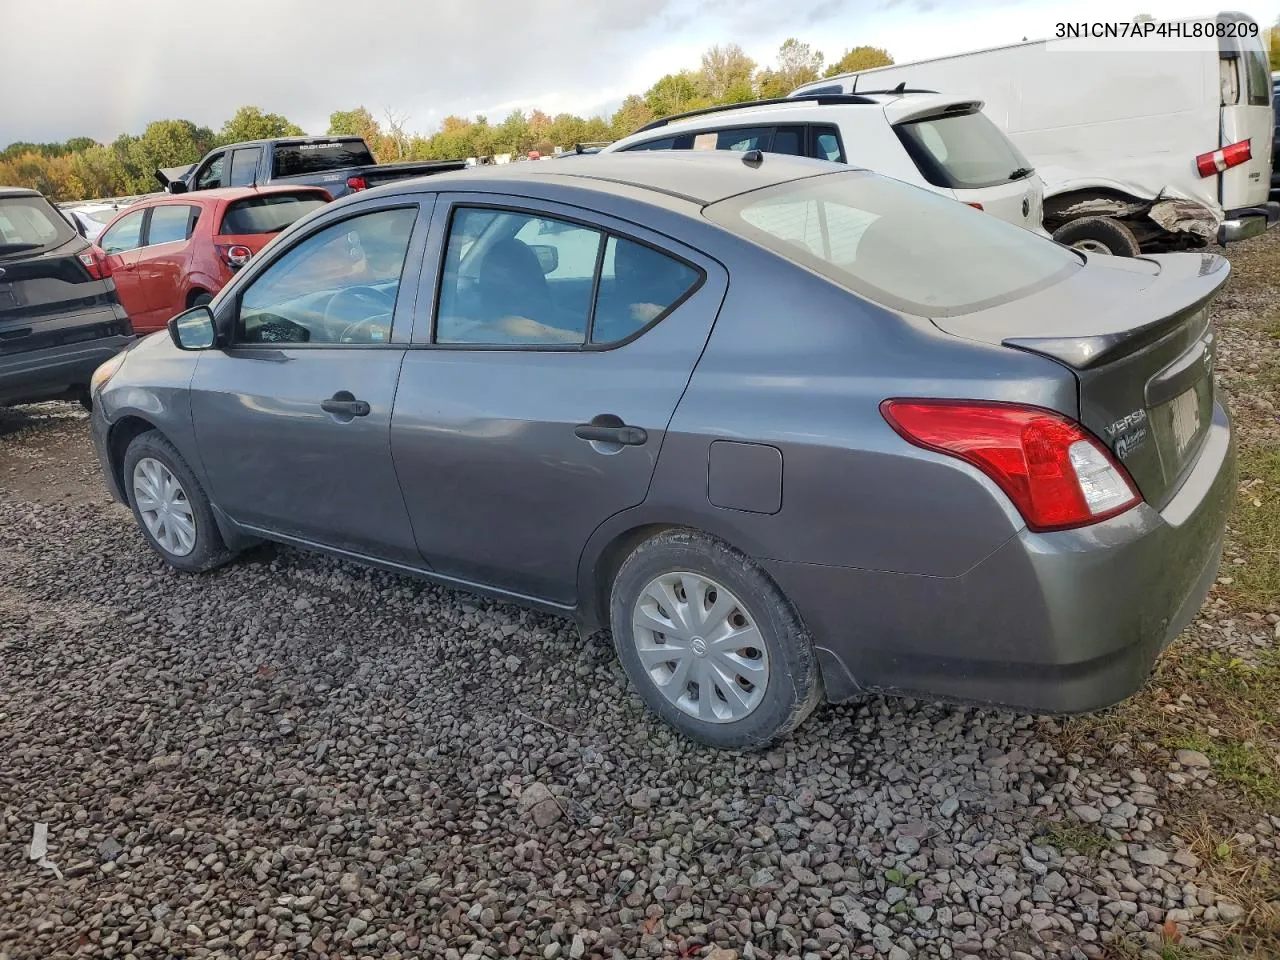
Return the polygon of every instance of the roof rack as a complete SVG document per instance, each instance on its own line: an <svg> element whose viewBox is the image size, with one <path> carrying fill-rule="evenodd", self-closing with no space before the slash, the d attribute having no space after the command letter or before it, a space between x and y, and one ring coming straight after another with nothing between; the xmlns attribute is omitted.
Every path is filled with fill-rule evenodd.
<svg viewBox="0 0 1280 960"><path fill-rule="evenodd" d="M821 94L812 96L803 95L747 101L698 109L658 119L640 128L635 133L643 132L663 127L672 122L694 117L754 107L812 102L819 105L838 104L846 105L855 104L873 104L877 102L864 95L858 94Z"/></svg>
<svg viewBox="0 0 1280 960"><path fill-rule="evenodd" d="M857 89L856 93L860 95L873 95L877 94L884 95L888 94L897 95L913 93L936 94L940 91L922 88L907 88L904 81L896 87L891 89L873 90L862 91Z"/></svg>

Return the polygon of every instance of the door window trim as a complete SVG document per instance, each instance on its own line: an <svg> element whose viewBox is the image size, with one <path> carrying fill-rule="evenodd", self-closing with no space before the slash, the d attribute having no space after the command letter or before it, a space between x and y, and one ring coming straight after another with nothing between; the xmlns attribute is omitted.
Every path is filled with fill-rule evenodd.
<svg viewBox="0 0 1280 960"><path fill-rule="evenodd" d="M419 339L419 324L415 326L409 349L458 350L513 352L596 353L617 349L635 341L672 314L707 284L707 270L693 260L657 243L586 218L590 211L551 201L486 193L482 194L451 194L442 196L432 219L433 240L427 252L435 274L431 287L425 320L426 340ZM438 308L441 297L449 239L455 213L461 208L490 210L559 221L591 230L601 235L592 285L592 296L585 335L586 342L579 344L557 343L501 344L439 343L435 341ZM697 273L697 279L686 292L658 315L624 339L600 343L590 341L605 253L610 237L635 243L684 264ZM569 210L581 210L576 215Z"/></svg>
<svg viewBox="0 0 1280 960"><path fill-rule="evenodd" d="M381 197L344 208L338 213L310 225L305 233L293 239L288 245L276 248L266 260L251 259L249 265L232 282L237 284L234 294L221 305L215 317L215 326L220 334L234 333L238 325L243 295L259 278L285 255L320 232L360 216L391 210L413 208L416 213L403 264L392 319L391 332L386 341L375 343L239 343L231 339L223 349L230 353L279 353L286 350L312 350L323 349L362 350L405 349L408 344L420 280L424 249L436 199L435 193L407 193Z"/></svg>

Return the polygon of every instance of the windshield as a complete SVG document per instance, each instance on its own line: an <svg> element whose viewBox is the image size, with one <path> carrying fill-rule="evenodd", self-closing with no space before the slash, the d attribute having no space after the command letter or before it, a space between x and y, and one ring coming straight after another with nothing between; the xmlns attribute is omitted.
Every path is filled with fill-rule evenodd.
<svg viewBox="0 0 1280 960"><path fill-rule="evenodd" d="M71 226L62 216L58 215L43 197L36 196L0 197L0 255L53 246L65 242L75 235Z"/></svg>
<svg viewBox="0 0 1280 960"><path fill-rule="evenodd" d="M356 166L374 165L375 161L365 144L358 140L315 143L287 144L276 144L273 153L273 176L280 177L321 173Z"/></svg>
<svg viewBox="0 0 1280 960"><path fill-rule="evenodd" d="M935 186L957 189L975 189L999 185L1029 176L1034 172L1030 163L989 118L978 110L906 122L896 125L895 130L926 181Z"/></svg>
<svg viewBox="0 0 1280 960"><path fill-rule="evenodd" d="M229 205L223 219L221 235L245 235L278 233L306 215L323 206L327 201L317 193L300 193L296 194L275 194L253 197L236 201Z"/></svg>
<svg viewBox="0 0 1280 960"><path fill-rule="evenodd" d="M947 197L869 173L859 171L829 174L781 184L709 205L704 212L709 219L855 292L891 308L926 317L957 315L1023 296L1065 278L1081 267L1081 258L1068 249Z"/></svg>

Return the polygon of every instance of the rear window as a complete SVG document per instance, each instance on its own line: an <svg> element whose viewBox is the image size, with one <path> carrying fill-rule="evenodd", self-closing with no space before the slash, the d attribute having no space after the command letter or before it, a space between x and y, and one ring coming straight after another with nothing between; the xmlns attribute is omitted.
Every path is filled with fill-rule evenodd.
<svg viewBox="0 0 1280 960"><path fill-rule="evenodd" d="M896 125L895 130L925 180L935 186L954 189L975 189L999 185L1028 176L1033 172L1030 163L989 118L978 110L906 122Z"/></svg>
<svg viewBox="0 0 1280 960"><path fill-rule="evenodd" d="M836 173L794 181L721 201L706 208L706 215L713 221L861 295L894 309L926 317L957 315L1022 296L1063 279L1081 267L1081 258L1069 249L951 199L886 178L860 171Z"/></svg>
<svg viewBox="0 0 1280 960"><path fill-rule="evenodd" d="M325 205L326 200L316 193L300 193L296 194L275 194L252 197L236 201L229 205L224 216L220 233L224 235L245 235L278 233L299 219Z"/></svg>
<svg viewBox="0 0 1280 960"><path fill-rule="evenodd" d="M353 166L373 165L375 161L363 141L339 141L333 142L276 145L273 152L273 177L281 177L321 173Z"/></svg>
<svg viewBox="0 0 1280 960"><path fill-rule="evenodd" d="M1272 101L1272 83L1267 53L1260 46L1246 46L1242 51L1243 65L1247 78L1248 100L1250 105L1270 106Z"/></svg>
<svg viewBox="0 0 1280 960"><path fill-rule="evenodd" d="M77 235L69 222L52 208L43 197L36 196L0 197L0 255L12 254L58 245Z"/></svg>

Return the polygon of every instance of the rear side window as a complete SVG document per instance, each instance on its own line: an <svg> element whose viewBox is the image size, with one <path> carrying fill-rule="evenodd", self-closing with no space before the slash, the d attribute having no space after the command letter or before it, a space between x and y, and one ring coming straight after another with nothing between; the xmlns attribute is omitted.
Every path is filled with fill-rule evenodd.
<svg viewBox="0 0 1280 960"><path fill-rule="evenodd" d="M282 177L320 173L356 166L373 165L375 161L367 147L362 141L339 141L335 142L291 144L277 144L273 152L273 177Z"/></svg>
<svg viewBox="0 0 1280 960"><path fill-rule="evenodd" d="M257 147L246 149L237 149L232 154L231 167L229 181L229 186L248 186L254 184L257 162L260 151Z"/></svg>
<svg viewBox="0 0 1280 960"><path fill-rule="evenodd" d="M901 123L895 126L895 131L926 181L935 186L954 189L975 189L999 185L1028 176L1033 172L1031 164L989 118L978 110Z"/></svg>
<svg viewBox="0 0 1280 960"><path fill-rule="evenodd" d="M294 194L270 194L246 198L229 204L223 218L220 235L250 235L278 233L296 221L326 204L324 198L314 193L298 193Z"/></svg>
<svg viewBox="0 0 1280 960"><path fill-rule="evenodd" d="M839 134L836 128L832 126L814 126L810 129L813 140L812 155L817 158L835 162L845 162L845 157L841 145Z"/></svg>
<svg viewBox="0 0 1280 960"><path fill-rule="evenodd" d="M758 127L756 128L741 128L706 132L695 135L693 148L707 150L713 149L737 151L760 150L768 150L772 139L773 129L769 127Z"/></svg>
<svg viewBox="0 0 1280 960"><path fill-rule="evenodd" d="M855 292L891 308L927 317L957 315L1022 296L1065 278L1081 267L1081 258L1064 247L952 200L893 180L862 172L843 172L793 181L725 200L705 208L709 219Z"/></svg>
<svg viewBox="0 0 1280 960"><path fill-rule="evenodd" d="M54 246L65 242L74 236L75 232L69 223L53 209L43 197L35 196L0 198L0 256Z"/></svg>
<svg viewBox="0 0 1280 960"><path fill-rule="evenodd" d="M148 233L147 242L149 246L186 240L190 234L190 228L193 222L192 215L195 209L188 205L174 205L157 206L153 208Z"/></svg>

